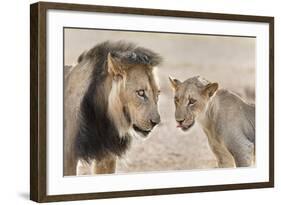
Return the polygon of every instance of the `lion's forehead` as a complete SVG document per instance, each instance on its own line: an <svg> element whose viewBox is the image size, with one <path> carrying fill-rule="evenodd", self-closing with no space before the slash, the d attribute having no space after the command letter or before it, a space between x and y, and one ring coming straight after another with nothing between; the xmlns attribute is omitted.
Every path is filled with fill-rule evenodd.
<svg viewBox="0 0 281 205"><path fill-rule="evenodd" d="M157 80L152 68L134 68L136 69L132 69L129 73L128 71L128 76L126 79L126 85L127 83L128 87L132 87L138 89L145 89L150 90L157 94L159 90L159 86L157 82Z"/></svg>
<svg viewBox="0 0 281 205"><path fill-rule="evenodd" d="M197 98L200 96L200 87L195 84L197 83L193 82L183 82L176 91L175 96L176 97L181 100L186 100L190 98L190 97Z"/></svg>

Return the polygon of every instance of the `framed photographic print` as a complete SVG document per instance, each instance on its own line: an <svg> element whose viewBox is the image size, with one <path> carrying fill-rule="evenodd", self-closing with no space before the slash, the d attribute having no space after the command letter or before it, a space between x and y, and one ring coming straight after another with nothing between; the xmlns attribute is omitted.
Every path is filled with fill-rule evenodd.
<svg viewBox="0 0 281 205"><path fill-rule="evenodd" d="M31 5L30 20L30 41L31 83L30 194L31 201L43 202L184 193L274 187L274 17L163 10L39 2Z"/></svg>

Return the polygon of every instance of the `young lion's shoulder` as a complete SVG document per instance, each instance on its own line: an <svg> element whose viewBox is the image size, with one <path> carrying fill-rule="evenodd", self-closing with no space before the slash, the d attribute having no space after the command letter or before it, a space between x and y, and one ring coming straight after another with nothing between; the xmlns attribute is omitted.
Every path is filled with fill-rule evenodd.
<svg viewBox="0 0 281 205"><path fill-rule="evenodd" d="M225 89L219 89L214 97L216 102L220 104L220 106L224 106L224 105L228 107L231 106L240 104L239 105L239 107L241 103L243 104L244 102L242 98L233 92Z"/></svg>
<svg viewBox="0 0 281 205"><path fill-rule="evenodd" d="M252 138L249 140L253 141L255 139L251 136L254 136L255 118L255 106L251 105L244 101L241 97L234 93L228 90L221 89L217 91L217 92L212 101L211 112L217 124L224 124L223 129L228 128L233 131L233 127L236 127L237 130L239 126L243 131L243 132L247 132L246 136Z"/></svg>
<svg viewBox="0 0 281 205"><path fill-rule="evenodd" d="M213 116L215 118L219 121L225 123L225 121L229 121L230 119L233 123L236 120L241 121L240 117L241 118L244 118L244 109L247 105L247 103L240 97L236 94L228 90L224 89L219 89L216 93L211 102L211 104L210 109Z"/></svg>

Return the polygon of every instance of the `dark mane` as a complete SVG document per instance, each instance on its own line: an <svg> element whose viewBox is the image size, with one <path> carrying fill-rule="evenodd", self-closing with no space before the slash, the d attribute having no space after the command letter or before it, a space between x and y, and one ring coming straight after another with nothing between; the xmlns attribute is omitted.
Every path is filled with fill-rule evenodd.
<svg viewBox="0 0 281 205"><path fill-rule="evenodd" d="M132 43L118 42L114 43L107 41L94 47L87 52L80 55L78 61L80 62L86 60L92 61L92 73L89 85L80 105L78 131L75 140L75 151L77 158L87 161L91 159L101 160L101 159L109 154L120 156L127 150L130 144L130 136L119 136L119 133L113 122L109 118L107 110L108 102L108 95L104 91L104 82L108 74L107 69L107 57L109 52L115 57L119 58L122 63L133 64L143 64L151 66L156 66L162 61L159 55L147 49L139 47Z"/></svg>
<svg viewBox="0 0 281 205"><path fill-rule="evenodd" d="M109 41L108 41L101 43L91 49L87 52L82 53L78 58L78 62L80 62L84 59L85 59L89 58L93 60L93 59L98 57L100 61L105 62L106 62L107 58L107 54L110 52L114 58L115 57L116 57L120 59L122 63L129 64L141 64L153 66L159 65L162 61L162 58L156 53L152 51L142 47L137 47L136 44L120 41L114 43Z"/></svg>

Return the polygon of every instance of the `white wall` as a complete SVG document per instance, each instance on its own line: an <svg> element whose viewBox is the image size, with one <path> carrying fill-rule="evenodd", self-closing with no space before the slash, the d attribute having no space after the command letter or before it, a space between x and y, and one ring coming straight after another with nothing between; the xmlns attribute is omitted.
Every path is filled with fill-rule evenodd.
<svg viewBox="0 0 281 205"><path fill-rule="evenodd" d="M1 131L0 138L0 155L1 169L0 176L1 204L30 204L33 202L28 201L29 183L29 3L35 1L12 0L8 1L3 1L0 8L1 22L0 54L2 66L0 66L0 89L1 93L0 108ZM277 1L269 0L264 1L254 0L249 1L241 0L230 1L224 0L183 0L185 1L175 0L170 1L166 0L129 0L125 1L103 0L80 0L79 3L111 5L168 9L173 9L216 12L275 16L275 70L276 82L275 86L276 92L276 110L275 115L276 125L280 124L280 107L281 93L277 91L281 87L280 78L280 53L281 19L280 6ZM276 187L272 189L248 190L202 193L165 196L159 196L135 198L117 199L111 199L95 201L96 204L112 204L116 203L131 204L144 204L148 203L171 204L198 204L202 203L219 204L243 204L250 203L267 204L277 202L281 195L280 166L279 157L281 153L278 149L281 141L279 138L281 134L280 125L276 127L276 179ZM72 202L72 204L92 204L94 201L84 201L82 202ZM63 2L78 2L78 0L74 1L67 1L59 0Z"/></svg>

